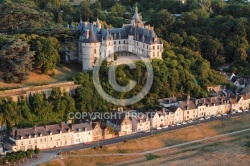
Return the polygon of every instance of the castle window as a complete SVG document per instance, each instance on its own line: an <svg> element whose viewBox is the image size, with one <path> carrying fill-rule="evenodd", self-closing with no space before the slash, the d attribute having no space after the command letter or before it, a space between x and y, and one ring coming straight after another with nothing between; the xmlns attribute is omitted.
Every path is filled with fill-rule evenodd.
<svg viewBox="0 0 250 166"><path fill-rule="evenodd" d="M137 45L138 47L138 43L137 41Z"/></svg>
<svg viewBox="0 0 250 166"><path fill-rule="evenodd" d="M159 46L157 46L157 49L159 49Z"/></svg>
<svg viewBox="0 0 250 166"><path fill-rule="evenodd" d="M114 41L114 44L116 44L116 41Z"/></svg>
<svg viewBox="0 0 250 166"><path fill-rule="evenodd" d="M123 44L125 44L125 40L124 39Z"/></svg>
<svg viewBox="0 0 250 166"><path fill-rule="evenodd" d="M121 44L120 40L119 43L120 44Z"/></svg>
<svg viewBox="0 0 250 166"><path fill-rule="evenodd" d="M148 50L148 46L147 44L147 48Z"/></svg>
<svg viewBox="0 0 250 166"><path fill-rule="evenodd" d="M94 49L94 54L96 54L96 49Z"/></svg>
<svg viewBox="0 0 250 166"><path fill-rule="evenodd" d="M153 50L155 50L155 46L153 46Z"/></svg>

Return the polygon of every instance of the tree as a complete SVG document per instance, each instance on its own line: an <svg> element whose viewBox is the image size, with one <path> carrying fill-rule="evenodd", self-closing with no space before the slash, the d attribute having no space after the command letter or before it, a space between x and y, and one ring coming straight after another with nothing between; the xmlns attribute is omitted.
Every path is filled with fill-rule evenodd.
<svg viewBox="0 0 250 166"><path fill-rule="evenodd" d="M122 17L124 14L126 10L126 8L122 5L121 4L116 2L114 6L112 6L110 10L111 10L110 13L111 16L118 17Z"/></svg>
<svg viewBox="0 0 250 166"><path fill-rule="evenodd" d="M90 6L89 1L85 0L83 0L80 4L77 9L78 11L78 12L83 20L87 20L86 21L92 18L93 16L93 14L90 8Z"/></svg>
<svg viewBox="0 0 250 166"><path fill-rule="evenodd" d="M32 57L33 59L35 53L34 51L30 51L30 46L27 42L20 40L13 40L8 42L8 44L5 44L0 52L0 61L1 65L0 70L2 70L4 73L3 77L5 81L10 82L21 82L21 81L26 79L28 74L32 69Z"/></svg>
<svg viewBox="0 0 250 166"><path fill-rule="evenodd" d="M168 32L168 28L174 23L175 19L176 18L172 16L172 14L167 11L168 10L163 9L161 10L155 14L153 18L152 19L151 17L152 23L150 24L155 25L156 31L157 33L158 31L157 35L161 37L166 38Z"/></svg>
<svg viewBox="0 0 250 166"><path fill-rule="evenodd" d="M38 154L40 153L40 149L39 148L35 148L34 152L36 155L38 159Z"/></svg>
<svg viewBox="0 0 250 166"><path fill-rule="evenodd" d="M60 59L59 50L59 43L57 39L52 37L46 37L48 38L42 37L37 37L31 41L31 47L34 52L35 50L35 62L34 66L39 69L41 69L42 73L49 73L47 72L55 68L58 63Z"/></svg>

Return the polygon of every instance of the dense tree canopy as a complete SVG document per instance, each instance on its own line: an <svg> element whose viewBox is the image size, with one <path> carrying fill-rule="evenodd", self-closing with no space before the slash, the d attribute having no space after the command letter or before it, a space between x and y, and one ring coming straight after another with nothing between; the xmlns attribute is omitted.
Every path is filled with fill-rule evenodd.
<svg viewBox="0 0 250 166"><path fill-rule="evenodd" d="M3 78L8 82L20 82L26 78L28 74L32 69L32 60L34 56L35 52L34 51L30 51L30 45L25 41L18 39L19 40L14 40L8 41L8 43L2 46L0 53L0 69L3 73Z"/></svg>

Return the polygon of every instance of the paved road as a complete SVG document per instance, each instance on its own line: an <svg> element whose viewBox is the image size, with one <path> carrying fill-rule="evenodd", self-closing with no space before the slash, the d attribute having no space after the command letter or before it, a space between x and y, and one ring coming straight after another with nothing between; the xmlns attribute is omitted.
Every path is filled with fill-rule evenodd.
<svg viewBox="0 0 250 166"><path fill-rule="evenodd" d="M191 123L183 125L171 127L159 130L152 130L151 132L145 133L137 133L125 136L119 137L101 141L99 141L99 146L103 146L117 143L121 142L125 140L128 140L140 138L154 134L170 131L182 128L189 126L198 125L196 124L217 120L223 120L227 119L231 117L247 114L250 114L250 111L246 112L233 114L228 115L229 117L224 116L211 118L200 121L201 120L194 120L193 123ZM52 149L42 150L41 152L40 159L36 159L29 162L31 163L25 164L25 166L34 166L44 162L49 161L54 158L60 152L65 152L74 150L78 150L83 149L96 147L98 146L98 142L94 142L89 145L85 145L81 144L64 147Z"/></svg>

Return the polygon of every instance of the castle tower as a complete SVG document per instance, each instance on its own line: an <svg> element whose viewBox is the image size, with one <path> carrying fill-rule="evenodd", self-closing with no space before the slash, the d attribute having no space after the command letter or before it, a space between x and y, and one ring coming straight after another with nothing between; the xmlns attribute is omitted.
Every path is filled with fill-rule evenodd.
<svg viewBox="0 0 250 166"><path fill-rule="evenodd" d="M81 54L82 56L82 70L85 71L92 70L94 65L94 61L99 58L100 43L97 38L95 34L93 29L93 25L91 24L90 23L90 27L89 32L87 29L85 36L86 34L85 38L81 44L82 48Z"/></svg>

